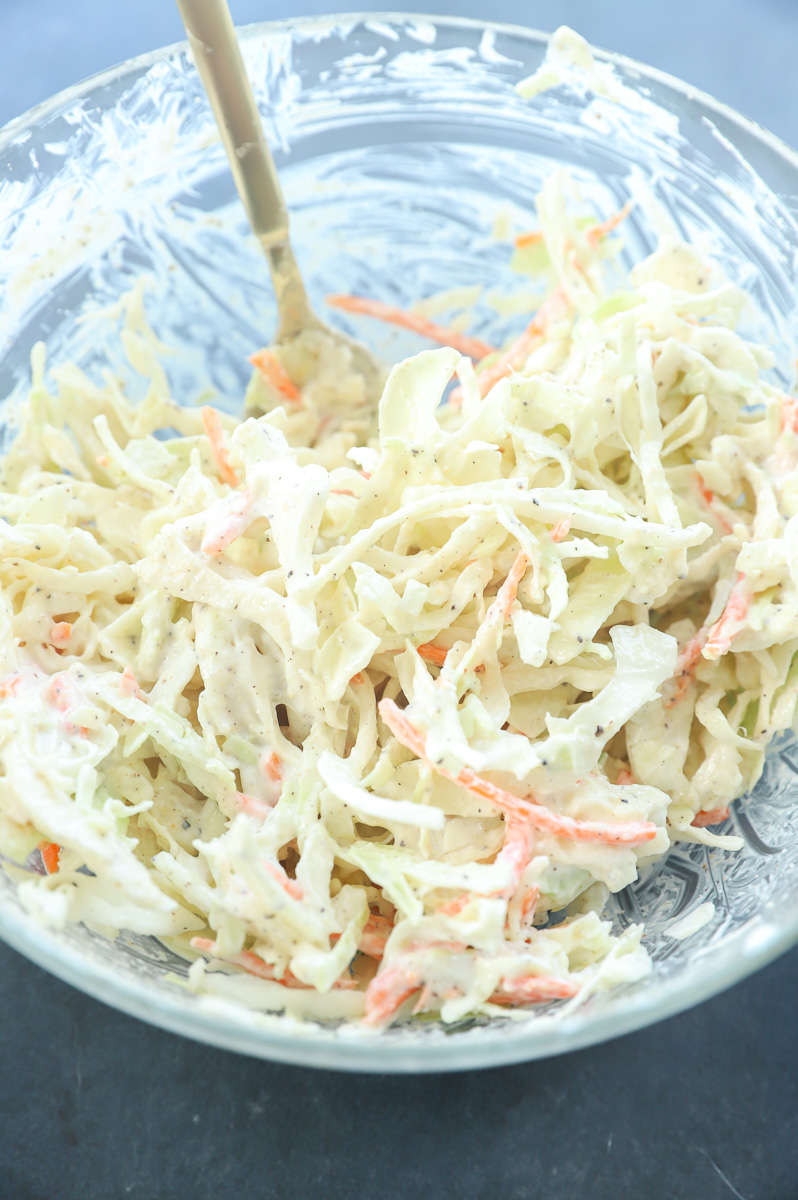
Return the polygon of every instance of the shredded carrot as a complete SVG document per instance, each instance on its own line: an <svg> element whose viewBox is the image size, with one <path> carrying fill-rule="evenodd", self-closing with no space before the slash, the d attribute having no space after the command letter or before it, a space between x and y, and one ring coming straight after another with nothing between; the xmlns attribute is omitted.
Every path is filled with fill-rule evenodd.
<svg viewBox="0 0 798 1200"><path fill-rule="evenodd" d="M294 899L299 900L303 899L303 891L300 884L295 880L289 877L281 866L277 866L262 859L261 865L280 885L287 894Z"/></svg>
<svg viewBox="0 0 798 1200"><path fill-rule="evenodd" d="M497 613L501 614L502 621L506 621L517 595L518 586L526 571L529 560L525 552L521 551L517 556L507 576L490 605L474 637L476 643L483 628L494 621ZM421 658L435 665L443 666L446 660L448 649L437 646L433 643L423 643L416 648ZM484 664L477 664L470 667L477 672L484 671Z"/></svg>
<svg viewBox="0 0 798 1200"><path fill-rule="evenodd" d="M394 928L394 922L379 914L371 913L364 928L359 945L361 952L375 959L382 958L387 940Z"/></svg>
<svg viewBox="0 0 798 1200"><path fill-rule="evenodd" d="M282 976L278 977L273 967L266 963L257 955L250 951L244 950L237 953L225 956L218 954L215 942L210 939L201 937L193 937L190 942L191 948L238 967L257 977L282 984L285 988L298 989L310 989L311 985L305 984L300 980L287 968ZM355 980L341 979L333 983L333 988L339 990L350 990L356 986Z"/></svg>
<svg viewBox="0 0 798 1200"><path fill-rule="evenodd" d="M570 998L579 991L579 985L572 982L541 976L529 976L521 978L503 978L496 992L490 998L490 1003L509 1005L531 1003Z"/></svg>
<svg viewBox="0 0 798 1200"><path fill-rule="evenodd" d="M721 616L710 629L702 626L686 644L679 655L675 677L675 686L665 704L665 708L671 708L682 700L694 679L696 668L706 646L710 650L710 658L718 658L728 651L750 607L751 597L744 575L739 574Z"/></svg>
<svg viewBox="0 0 798 1200"><path fill-rule="evenodd" d="M480 359L495 352L495 348L477 338L459 332L432 322L421 316L378 300L348 295L330 295L326 297L326 304L339 310L366 315L407 328L443 345L447 345L474 359Z"/></svg>
<svg viewBox="0 0 798 1200"><path fill-rule="evenodd" d="M514 239L515 248L522 249L531 245L539 244L544 240L543 233L539 230L533 230L516 235Z"/></svg>
<svg viewBox="0 0 798 1200"><path fill-rule="evenodd" d="M350 680L350 684L356 686L365 683L365 677L362 672L357 672Z"/></svg>
<svg viewBox="0 0 798 1200"><path fill-rule="evenodd" d="M264 801L250 794L241 792L235 792L235 799L238 811L262 821L267 819L271 815L272 807Z"/></svg>
<svg viewBox="0 0 798 1200"><path fill-rule="evenodd" d="M421 988L422 980L417 971L406 964L399 962L379 972L368 984L365 995L365 1024L375 1026L386 1023L396 1012L402 1003Z"/></svg>
<svg viewBox="0 0 798 1200"><path fill-rule="evenodd" d="M540 889L537 885L533 885L525 891L522 901L522 919L526 919L534 912L540 896Z"/></svg>
<svg viewBox="0 0 798 1200"><path fill-rule="evenodd" d="M70 696L70 690L61 677L57 675L52 677L48 690L53 701L60 712L65 713L72 707L72 700Z"/></svg>
<svg viewBox="0 0 798 1200"><path fill-rule="evenodd" d="M210 556L217 556L229 545L243 534L252 520L251 511L253 500L252 491L245 487L241 492L225 498L220 504L223 509L223 516L211 518L201 544L201 551Z"/></svg>
<svg viewBox="0 0 798 1200"><path fill-rule="evenodd" d="M511 899L519 885L520 881L532 855L532 842L528 822L510 814L505 814L505 836L503 845L495 861L511 869L511 881L500 894L505 899Z"/></svg>
<svg viewBox="0 0 798 1200"><path fill-rule="evenodd" d="M708 486L700 474L697 472L695 478L699 492L707 507L715 517L720 525L726 533L730 533L733 528L733 524L729 519L724 510L725 506L718 500L714 492Z"/></svg>
<svg viewBox="0 0 798 1200"><path fill-rule="evenodd" d="M795 436L798 432L798 399L782 393L780 437L777 444L776 471L779 477L789 473L795 470Z"/></svg>
<svg viewBox="0 0 798 1200"><path fill-rule="evenodd" d="M631 202L627 202L622 208L605 220L590 228L587 233L587 238L591 245L595 246L606 236L620 225L626 218L629 214L633 206Z"/></svg>
<svg viewBox="0 0 798 1200"><path fill-rule="evenodd" d="M120 694L124 696L133 696L138 699L145 700L146 698L138 683L130 666L126 666L123 671L120 679L119 688Z"/></svg>
<svg viewBox="0 0 798 1200"><path fill-rule="evenodd" d="M552 542L557 543L563 541L570 531L571 523L566 517L557 522L550 531L550 535Z"/></svg>
<svg viewBox="0 0 798 1200"><path fill-rule="evenodd" d="M416 651L423 660L437 666L443 666L449 649L437 646L433 643L425 643L416 647ZM480 664L473 669L478 673L484 672L484 666ZM404 652L404 646L392 652L397 654Z"/></svg>
<svg viewBox="0 0 798 1200"><path fill-rule="evenodd" d="M378 961L384 956L385 946L388 938L393 929L393 922L378 914L370 914L362 932L358 948L361 953ZM341 935L336 933L331 936L331 940L334 944L339 940Z"/></svg>
<svg viewBox="0 0 798 1200"><path fill-rule="evenodd" d="M471 647L464 661L470 669L479 670L484 668L477 665L473 661L478 650L480 639L485 629L491 627L499 616L502 624L507 621L511 609L516 599L519 585L526 571L529 561L528 556L524 551L520 551L513 563L507 576L499 588L495 597L489 606L474 636ZM439 677L439 683L443 682L443 677Z"/></svg>
<svg viewBox="0 0 798 1200"><path fill-rule="evenodd" d="M724 806L713 809L702 811L697 814L691 823L692 827L703 827L720 823L729 817L729 806Z"/></svg>
<svg viewBox="0 0 798 1200"><path fill-rule="evenodd" d="M2 699L16 695L22 682L22 675L18 672L12 672L0 682L0 698Z"/></svg>
<svg viewBox="0 0 798 1200"><path fill-rule="evenodd" d="M193 937L190 942L192 948L213 957L217 957L233 965L238 966L252 974L264 979L276 981L290 988L304 988L309 986L300 982L290 971L286 971L281 979L277 979L274 968L250 951L244 950L234 954L223 956L218 954L215 941L201 937Z"/></svg>
<svg viewBox="0 0 798 1200"><path fill-rule="evenodd" d="M382 970L370 981L365 994L365 1024L378 1027L390 1021L404 1001L417 992L422 993L414 1012L421 1011L432 995L431 989L424 986L423 977L417 969L408 963L399 961ZM521 978L503 978L489 1001L496 1004L515 1005L570 998L579 991L579 985L573 982L542 976L529 976ZM446 995L456 995L455 989L448 989ZM462 944L456 943L454 949L463 949Z"/></svg>
<svg viewBox="0 0 798 1200"><path fill-rule="evenodd" d="M232 488L238 488L239 480L229 460L226 441L218 413L214 408L206 405L201 410L202 421L220 477Z"/></svg>
<svg viewBox="0 0 798 1200"><path fill-rule="evenodd" d="M349 489L331 488L330 491L331 494L340 495L344 495L354 497L356 494Z"/></svg>
<svg viewBox="0 0 798 1200"><path fill-rule="evenodd" d="M715 493L708 486L700 474L697 472L695 477L699 491L706 504L709 506L715 501Z"/></svg>
<svg viewBox="0 0 798 1200"><path fill-rule="evenodd" d="M71 637L73 628L71 623L63 621L54 623L50 628L49 637L51 644L57 647L65 647Z"/></svg>
<svg viewBox="0 0 798 1200"><path fill-rule="evenodd" d="M535 828L562 838L614 845L632 845L645 843L657 835L657 827L654 823L637 821L607 823L581 821L552 811L540 804L514 795L478 775L465 766L456 775L428 758L425 739L392 700L385 698L379 702L378 708L381 716L399 742L438 773L488 801L506 814Z"/></svg>
<svg viewBox="0 0 798 1200"><path fill-rule="evenodd" d="M471 897L466 893L440 906L437 910L438 913L448 916L454 916L463 910L469 902Z"/></svg>
<svg viewBox="0 0 798 1200"><path fill-rule="evenodd" d="M591 227L587 232L587 239L594 246L623 222L631 210L632 206L630 201L620 210L605 220ZM541 230L534 230L517 235L514 240L515 247L519 249L542 242L545 238Z"/></svg>
<svg viewBox="0 0 798 1200"><path fill-rule="evenodd" d="M790 431L798 434L798 398L786 395L784 395L782 400L781 415L781 429L782 433Z"/></svg>
<svg viewBox="0 0 798 1200"><path fill-rule="evenodd" d="M58 871L61 848L58 844L43 840L38 843L37 849L39 850L45 870L48 875L54 874Z"/></svg>
<svg viewBox="0 0 798 1200"><path fill-rule="evenodd" d="M280 759L276 752L272 750L262 761L262 769L271 781L278 782L282 780L282 768Z"/></svg>
<svg viewBox="0 0 798 1200"><path fill-rule="evenodd" d="M105 469L109 466L109 459L107 455L97 455L96 458L96 463Z"/></svg>
<svg viewBox="0 0 798 1200"><path fill-rule="evenodd" d="M249 356L249 362L260 371L266 381L278 391L284 398L292 403L301 403L301 394L299 390L275 355L267 349L263 349Z"/></svg>
<svg viewBox="0 0 798 1200"><path fill-rule="evenodd" d="M517 596L518 587L525 574L530 559L524 551L520 551L513 563L504 582L499 589L496 597L489 608L485 620L487 621L496 610L500 611L504 620L506 621Z"/></svg>
<svg viewBox="0 0 798 1200"><path fill-rule="evenodd" d="M707 630L702 628L688 641L678 657L675 677L675 687L665 704L665 708L671 708L682 700L694 679L696 667L707 639Z"/></svg>
<svg viewBox="0 0 798 1200"><path fill-rule="evenodd" d="M85 698L70 677L58 674L51 677L47 690L52 700L59 712L66 716L72 709L86 703ZM79 731L84 738L89 732L87 727L79 727ZM66 727L67 731L73 731L76 727L66 721Z"/></svg>
<svg viewBox="0 0 798 1200"><path fill-rule="evenodd" d="M622 786L629 785L634 783L634 776L631 770L627 768L622 768L618 773L616 780L616 784Z"/></svg>
<svg viewBox="0 0 798 1200"><path fill-rule="evenodd" d="M448 653L448 650L437 646L432 643L425 643L417 646L417 651L420 657L426 661L436 665L442 666Z"/></svg>
<svg viewBox="0 0 798 1200"><path fill-rule="evenodd" d="M600 241L615 229L629 216L632 206L630 201L605 221L601 221L588 229L587 236L588 241L594 246L598 245ZM515 244L519 251L525 246L535 246L545 238L540 229L533 229L528 233L521 233L516 236Z"/></svg>
<svg viewBox="0 0 798 1200"><path fill-rule="evenodd" d="M740 630L751 603L751 594L744 576L739 574L730 594L722 615L708 633L704 650L707 658L719 658L728 651L734 638Z"/></svg>
<svg viewBox="0 0 798 1200"><path fill-rule="evenodd" d="M565 306L565 293L561 283L541 306L533 319L524 331L500 356L497 360L477 375L477 382L480 396L484 397L498 381L504 378L523 364L545 335L550 324ZM462 402L462 388L457 388L450 394L450 403L456 407Z"/></svg>

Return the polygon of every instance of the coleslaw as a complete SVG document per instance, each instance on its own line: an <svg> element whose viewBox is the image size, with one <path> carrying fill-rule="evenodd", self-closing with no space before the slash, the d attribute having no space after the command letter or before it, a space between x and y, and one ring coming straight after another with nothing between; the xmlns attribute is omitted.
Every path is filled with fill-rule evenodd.
<svg viewBox="0 0 798 1200"><path fill-rule="evenodd" d="M621 282L616 231L627 211L603 221L578 212L565 174L549 178L538 201L540 228L517 239L551 290L519 338L501 351L468 339L422 352L392 368L370 433L347 351L323 338L257 352L243 421L174 401L138 287L115 310L130 363L150 381L145 400L133 405L110 374L98 383L70 363L46 369L44 346L36 346L22 429L3 463L0 484L0 853L19 867L24 907L56 928L77 920L112 937L121 929L154 935L192 961L190 986L261 1009L382 1027L398 1016L527 1016L544 1002L581 1003L589 993L640 978L651 968L638 925L619 933L601 915L608 899L678 840L736 850L741 840L712 829L760 776L766 744L794 721L798 688L798 401L767 381L770 353L735 332L746 298L695 249L668 237ZM338 307L382 317L372 301L338 298ZM415 330L446 342L448 329L413 317Z"/></svg>

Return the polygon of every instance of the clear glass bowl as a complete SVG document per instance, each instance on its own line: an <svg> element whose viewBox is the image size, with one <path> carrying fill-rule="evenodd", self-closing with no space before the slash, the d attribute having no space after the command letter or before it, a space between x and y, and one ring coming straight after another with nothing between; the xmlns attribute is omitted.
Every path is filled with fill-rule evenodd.
<svg viewBox="0 0 798 1200"><path fill-rule="evenodd" d="M702 239L753 297L749 330L772 344L783 365L795 357L798 158L787 146L713 100L654 70L602 53L623 90L621 103L594 96L577 85L557 88L532 102L520 101L512 86L540 64L547 40L536 32L453 19L367 15L260 25L242 31L244 53L290 201L297 256L319 309L327 292L371 293L403 304L442 288L477 282L509 292L525 286L508 268L509 245L495 237L497 213L515 229L534 226L534 195L548 171L565 165L601 213L613 211L646 181L662 208L688 238ZM165 361L176 396L189 403L210 386L229 411L239 411L252 349L267 340L276 320L266 269L244 221L203 93L183 45L123 64L43 104L2 132L0 188L0 396L24 390L32 343L44 338L52 362L72 358L91 372L109 363L141 391L141 383L122 362L112 324L82 317L117 298L143 271L152 277L146 300L151 323L176 352ZM798 746L787 736L773 749L756 793L737 804L727 825L746 840L738 856L684 845L614 900L610 914L619 926L642 918L655 968L649 979L611 994L593 997L572 1014L542 1013L529 1020L399 1027L366 1039L346 1027L304 1025L191 994L184 985L186 966L153 939L122 934L113 944L79 927L55 933L39 927L18 906L13 882L0 871L0 933L7 942L53 973L113 1006L176 1032L253 1055L316 1066L385 1071L433 1071L502 1064L570 1050L654 1022L729 986L798 941ZM353 324L389 360L422 348L412 334ZM711 923L683 942L667 936L671 924L710 898L717 909ZM625 225L628 261L653 248L651 228L638 208ZM523 317L502 317L484 301L476 314L489 341L508 337Z"/></svg>

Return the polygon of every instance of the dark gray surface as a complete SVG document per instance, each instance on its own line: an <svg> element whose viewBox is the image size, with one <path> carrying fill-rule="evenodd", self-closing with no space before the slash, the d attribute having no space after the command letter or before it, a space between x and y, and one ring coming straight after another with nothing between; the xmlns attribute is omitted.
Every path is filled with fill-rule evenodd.
<svg viewBox="0 0 798 1200"><path fill-rule="evenodd" d="M208 1200L219 1195L330 1200L360 1197L485 1200L619 1200L646 1195L654 1200L793 1200L798 1196L797 951L719 998L657 1027L565 1058L469 1075L414 1079L333 1075L267 1064L198 1046L148 1027L89 1000L0 945L0 1200L172 1200ZM437 0L432 9L520 22L548 29L567 21L597 43L679 74L798 144L798 2L794 0L603 0L571 0L546 4L516 0L465 0L457 6ZM66 85L129 56L180 38L180 26L171 0L0 0L0 123ZM233 15L240 23L292 14L291 4L232 0ZM328 12L328 2L307 0L301 12ZM396 4L402 12L424 6Z"/></svg>
<svg viewBox="0 0 798 1200"><path fill-rule="evenodd" d="M798 956L790 955L713 1001L651 1029L578 1053L528 1065L459 1075L414 1078L331 1074L264 1063L192 1044L138 1023L85 998L0 946L3 1066L0 1070L0 1195L5 1200L204 1200L217 1197L334 1200L618 1200L790 1200L798 1194L798 1040L794 1017Z"/></svg>

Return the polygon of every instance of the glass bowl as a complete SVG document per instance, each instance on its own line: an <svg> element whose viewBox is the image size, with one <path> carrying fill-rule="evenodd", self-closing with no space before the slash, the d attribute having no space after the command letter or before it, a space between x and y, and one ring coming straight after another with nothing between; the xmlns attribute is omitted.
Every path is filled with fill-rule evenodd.
<svg viewBox="0 0 798 1200"><path fill-rule="evenodd" d="M787 146L717 102L650 68L599 52L616 99L597 96L575 81L525 103L513 86L540 65L548 39L528 30L447 18L358 15L259 25L242 30L243 50L290 203L296 254L320 311L325 293L351 291L407 304L442 288L485 284L474 318L487 340L500 342L524 321L490 307L490 292L523 290L524 280L509 269L507 230L534 226L534 194L548 171L564 165L600 213L610 213L647 185L662 217L707 246L753 298L747 330L772 345L781 364L795 357L798 158ZM175 351L164 361L176 397L190 404L213 388L216 404L240 412L250 353L275 330L275 311L265 265L245 223L205 98L184 44L128 62L55 97L3 131L0 194L0 395L13 398L24 392L32 343L46 340L50 362L72 358L91 373L109 364L141 392L142 384L122 361L115 327L91 315L118 298L142 272L150 276L145 305L156 332ZM769 753L765 774L753 795L737 803L726 826L746 841L739 855L683 845L613 900L609 914L619 927L643 919L655 970L635 986L592 997L576 1011L482 1024L400 1026L369 1038L346 1026L303 1024L189 992L185 964L152 939L123 933L113 943L79 926L55 933L38 925L18 905L13 881L0 870L0 936L39 965L119 1009L176 1032L249 1054L307 1065L378 1071L431 1071L497 1065L566 1051L644 1026L706 998L760 967L798 939L798 745L787 735ZM425 346L413 334L349 324L389 361ZM653 248L651 225L637 208L624 226L629 263ZM683 941L668 935L674 924L709 899L716 908L711 922Z"/></svg>

